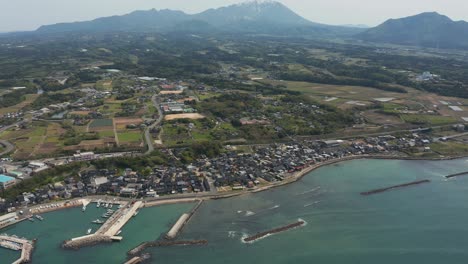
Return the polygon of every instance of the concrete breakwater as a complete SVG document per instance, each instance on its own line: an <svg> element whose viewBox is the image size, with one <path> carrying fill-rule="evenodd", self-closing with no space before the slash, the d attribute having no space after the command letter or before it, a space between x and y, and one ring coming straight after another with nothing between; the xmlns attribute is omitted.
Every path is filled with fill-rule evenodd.
<svg viewBox="0 0 468 264"><path fill-rule="evenodd" d="M62 245L62 248L67 249L77 250L83 247L97 245L103 243L110 243L112 242L112 238L108 236L102 235L96 235L92 235L86 236L69 240L65 241Z"/></svg>
<svg viewBox="0 0 468 264"><path fill-rule="evenodd" d="M419 185L424 183L428 183L431 181L429 180L421 180L419 181L418 181L402 184L388 187L384 188L377 189L365 192L360 193L360 194L365 196L375 194L384 192L390 190L400 188L407 187L415 185Z"/></svg>
<svg viewBox="0 0 468 264"><path fill-rule="evenodd" d="M448 175L444 177L448 179L452 178L465 175L468 175L468 171L464 172Z"/></svg>
<svg viewBox="0 0 468 264"><path fill-rule="evenodd" d="M184 226L188 223L191 218L199 208L203 202L201 199L197 204L189 213L183 214L169 231L166 235L166 239L175 239L179 233L180 233Z"/></svg>
<svg viewBox="0 0 468 264"><path fill-rule="evenodd" d="M180 246L186 246L203 245L207 245L209 241L205 240L183 240L179 241L155 241L145 242L141 244L135 248L127 252L128 256L135 256L139 254L148 248L153 247L159 247Z"/></svg>
<svg viewBox="0 0 468 264"><path fill-rule="evenodd" d="M15 236L0 235L0 246L6 248L14 250L21 250L21 257L12 264L16 264L29 263L32 261L32 254L34 249L35 241L36 240L30 241L28 240L23 238L19 238Z"/></svg>
<svg viewBox="0 0 468 264"><path fill-rule="evenodd" d="M306 222L302 220L300 220L296 222L282 227L276 228L266 231L255 234L255 235L243 238L243 242L254 242L254 241L265 237L271 235L279 233L284 232L291 229L303 226L307 223Z"/></svg>

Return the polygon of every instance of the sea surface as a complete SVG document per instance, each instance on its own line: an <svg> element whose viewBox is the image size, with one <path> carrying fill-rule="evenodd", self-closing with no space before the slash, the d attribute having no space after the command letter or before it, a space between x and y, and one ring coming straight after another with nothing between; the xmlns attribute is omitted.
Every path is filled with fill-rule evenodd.
<svg viewBox="0 0 468 264"><path fill-rule="evenodd" d="M150 263L238 264L327 263L385 264L404 263L447 264L468 263L468 176L446 180L443 176L468 170L468 158L449 161L358 160L345 162L321 168L312 172L297 183L260 193L227 199L207 201L200 208L181 234L180 239L205 239L210 242L206 246L154 248L145 251L153 256ZM64 251L59 246L63 240L85 234L92 221L103 212L90 205L85 214L78 208L46 214L43 222L25 222L1 232L39 239L33 258L33 263L124 263L126 252L143 241L154 240L167 231L181 213L189 211L193 204L178 204L144 209L125 226L121 235L125 237L122 242L74 251ZM242 242L242 237L292 223L301 218L307 222L306 226L270 236L250 244ZM430 183L407 187L369 196L360 196L360 192L429 178ZM20 256L16 252L0 249L0 263L8 263Z"/></svg>

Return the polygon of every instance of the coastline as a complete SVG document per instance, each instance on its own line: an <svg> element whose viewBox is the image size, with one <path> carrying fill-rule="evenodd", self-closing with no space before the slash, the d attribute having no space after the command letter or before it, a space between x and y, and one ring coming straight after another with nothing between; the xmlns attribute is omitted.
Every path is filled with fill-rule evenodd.
<svg viewBox="0 0 468 264"><path fill-rule="evenodd" d="M269 184L258 188L239 191L231 191L221 194L196 194L190 197L164 197L148 199L140 199L143 203L142 207L151 207L165 205L184 203L192 203L202 201L211 200L224 199L267 191L271 189L280 187L297 182L310 173L320 168L331 165L348 161L366 159L402 160L438 161L459 159L468 157L468 155L429 158L427 157L415 157L405 156L401 154L385 155L355 155L332 159L308 165L307 167L288 176L282 181ZM114 203L126 202L130 202L132 199L118 197L102 196L88 196L88 197L69 199L71 200L62 200L45 204L36 205L30 208L30 211L36 213L34 214L51 212L70 208L82 206L85 201L89 203L101 199L107 200L112 198ZM60 204L61 206L45 208L39 208L53 204ZM21 220L9 225L10 226L25 219L19 219ZM0 227L0 230L4 228L6 227Z"/></svg>

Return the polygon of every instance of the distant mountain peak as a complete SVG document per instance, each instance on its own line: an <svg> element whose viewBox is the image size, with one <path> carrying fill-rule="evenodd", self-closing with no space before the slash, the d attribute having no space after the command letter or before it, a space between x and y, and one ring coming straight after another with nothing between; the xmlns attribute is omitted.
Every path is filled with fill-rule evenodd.
<svg viewBox="0 0 468 264"><path fill-rule="evenodd" d="M178 32L237 33L283 35L300 35L324 36L351 35L357 33L357 29L325 25L311 22L296 13L280 2L271 0L253 0L214 9L210 9L197 14L187 14L183 12L165 9L161 10L152 9L145 11L135 11L126 15L100 18L90 21L71 23L63 23L41 27L36 31L42 33L87 32L111 32L115 31L124 32Z"/></svg>
<svg viewBox="0 0 468 264"><path fill-rule="evenodd" d="M387 43L435 48L468 48L468 23L464 21L460 21L456 22L444 15L434 12L426 12L420 14L398 19L389 19L382 24L357 35L358 38L368 41L376 42Z"/></svg>

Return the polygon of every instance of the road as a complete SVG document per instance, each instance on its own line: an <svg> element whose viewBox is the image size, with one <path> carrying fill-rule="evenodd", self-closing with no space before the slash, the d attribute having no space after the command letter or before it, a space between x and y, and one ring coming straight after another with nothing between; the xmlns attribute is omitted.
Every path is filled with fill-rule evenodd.
<svg viewBox="0 0 468 264"><path fill-rule="evenodd" d="M150 126L146 128L145 133L145 138L147 145L147 150L145 154L148 155L152 152L154 151L154 147L152 135L151 135L150 131L156 127L160 125L163 120L164 117L159 104L157 95L153 95L151 99L158 112L158 119Z"/></svg>
<svg viewBox="0 0 468 264"><path fill-rule="evenodd" d="M15 147L13 144L8 141L4 140L0 140L0 144L4 146L5 148L5 150L1 152L0 151L0 156L2 156L8 154L13 151L14 151ZM20 125L20 124L25 121L22 121L15 123L11 125L0 128L0 133L5 131L15 126Z"/></svg>

